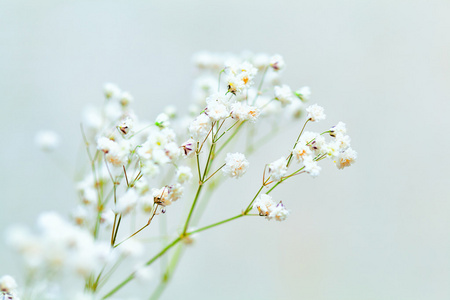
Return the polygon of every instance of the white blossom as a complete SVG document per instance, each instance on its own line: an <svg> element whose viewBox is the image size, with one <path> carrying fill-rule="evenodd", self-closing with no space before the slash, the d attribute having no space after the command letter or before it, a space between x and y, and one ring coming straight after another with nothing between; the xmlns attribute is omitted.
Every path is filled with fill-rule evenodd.
<svg viewBox="0 0 450 300"><path fill-rule="evenodd" d="M182 184L188 181L192 178L193 174L192 173L191 168L190 168L186 166L180 166L178 169L176 174L177 182Z"/></svg>
<svg viewBox="0 0 450 300"><path fill-rule="evenodd" d="M318 164L317 162L312 159L308 159L304 160L305 171L313 177L317 177L320 174L321 168Z"/></svg>
<svg viewBox="0 0 450 300"><path fill-rule="evenodd" d="M305 102L309 100L310 99L311 91L309 87L307 86L305 86L295 91L295 95L302 101Z"/></svg>
<svg viewBox="0 0 450 300"><path fill-rule="evenodd" d="M279 71L285 68L285 64L284 60L282 56L278 54L274 55L270 58L270 65L275 71Z"/></svg>
<svg viewBox="0 0 450 300"><path fill-rule="evenodd" d="M259 115L259 111L256 107L252 106L249 105L242 102L235 102L231 107L231 117L236 120L243 121L248 120L252 122L255 122Z"/></svg>
<svg viewBox="0 0 450 300"><path fill-rule="evenodd" d="M103 88L105 96L107 99L119 97L121 93L121 91L119 87L112 83L105 83Z"/></svg>
<svg viewBox="0 0 450 300"><path fill-rule="evenodd" d="M342 122L338 122L338 124L334 126L331 127L329 131L330 131L330 136L335 137L339 134L345 135L346 133L346 124Z"/></svg>
<svg viewBox="0 0 450 300"><path fill-rule="evenodd" d="M272 180L276 181L280 181L285 174L286 176L287 171L287 167L286 166L287 162L285 157L281 157L281 158L269 164L268 165L268 174Z"/></svg>
<svg viewBox="0 0 450 300"><path fill-rule="evenodd" d="M338 169L343 169L343 168L351 166L355 161L357 157L357 152L352 149L353 148L349 148L344 151L340 153L339 154L337 157L335 162Z"/></svg>
<svg viewBox="0 0 450 300"><path fill-rule="evenodd" d="M210 130L211 124L210 118L205 114L201 114L193 121L191 123L189 127L189 131L193 138L197 140L197 141L206 136Z"/></svg>
<svg viewBox="0 0 450 300"><path fill-rule="evenodd" d="M15 291L17 288L18 287L16 282L14 278L12 276L8 275L5 275L0 278L0 291L3 292L11 293Z"/></svg>
<svg viewBox="0 0 450 300"><path fill-rule="evenodd" d="M228 153L225 159L225 165L222 169L223 174L233 178L238 178L242 176L247 170L249 166L249 163L245 157L245 155L241 153Z"/></svg>
<svg viewBox="0 0 450 300"><path fill-rule="evenodd" d="M323 107L319 106L318 107L317 103L306 108L306 110L308 113L308 114L307 118L313 122L318 122L316 121L324 120L326 117L325 113L324 115L324 111Z"/></svg>
<svg viewBox="0 0 450 300"><path fill-rule="evenodd" d="M123 106L127 106L131 103L132 103L134 99L132 95L128 92L123 92L120 94L120 98L119 100L121 105Z"/></svg>
<svg viewBox="0 0 450 300"><path fill-rule="evenodd" d="M288 85L284 85L280 86L275 86L274 89L275 99L276 99L282 103L282 105L285 105L290 103L294 101L295 99L295 97L291 89Z"/></svg>

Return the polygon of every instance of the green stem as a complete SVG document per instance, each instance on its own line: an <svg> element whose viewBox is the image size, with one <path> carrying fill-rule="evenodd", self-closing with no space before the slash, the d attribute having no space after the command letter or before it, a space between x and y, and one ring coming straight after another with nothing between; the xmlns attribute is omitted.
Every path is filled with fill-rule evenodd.
<svg viewBox="0 0 450 300"><path fill-rule="evenodd" d="M224 143L217 151L216 154L217 156L226 146L236 135L239 131L242 126L245 122L244 120L243 122L238 125L238 126L232 134Z"/></svg>
<svg viewBox="0 0 450 300"><path fill-rule="evenodd" d="M178 238L168 245L151 259L145 263L146 267L150 265L160 257L165 254L165 253L179 242L180 242L181 238L182 237L178 237ZM129 282L133 279L135 278L135 272L133 272L124 280L103 297L102 299L106 299L113 295L114 294Z"/></svg>
<svg viewBox="0 0 450 300"><path fill-rule="evenodd" d="M310 119L308 119L304 124L301 131L298 136L296 141L292 149L296 149L294 148L296 147L301 136L307 124ZM286 167L288 167L290 163L293 156L292 151L291 154L289 156L288 161L286 165Z"/></svg>
<svg viewBox="0 0 450 300"><path fill-rule="evenodd" d="M245 216L245 214L240 214L238 215L225 220L209 225L196 230L192 231L188 233L185 234L188 235L189 235L203 231L207 229L212 228L217 226L231 221L239 218Z"/></svg>

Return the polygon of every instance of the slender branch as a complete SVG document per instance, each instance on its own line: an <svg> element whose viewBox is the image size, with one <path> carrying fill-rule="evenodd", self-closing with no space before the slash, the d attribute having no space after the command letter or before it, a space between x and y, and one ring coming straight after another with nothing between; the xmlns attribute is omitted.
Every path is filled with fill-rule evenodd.
<svg viewBox="0 0 450 300"><path fill-rule="evenodd" d="M156 260L163 255L170 249L178 243L181 239L181 237L178 237L168 245L152 258L144 264L147 266L151 265ZM135 278L135 273L137 272L133 272L124 280L120 283L101 299L106 299L113 295L114 294L124 286L128 283Z"/></svg>
<svg viewBox="0 0 450 300"><path fill-rule="evenodd" d="M307 119L303 126L301 131L298 136L296 141L292 149L296 149L294 148L296 147L301 136L307 124L310 120L311 119ZM288 167L290 163L293 156L292 151L288 157L288 161L286 165L286 167Z"/></svg>

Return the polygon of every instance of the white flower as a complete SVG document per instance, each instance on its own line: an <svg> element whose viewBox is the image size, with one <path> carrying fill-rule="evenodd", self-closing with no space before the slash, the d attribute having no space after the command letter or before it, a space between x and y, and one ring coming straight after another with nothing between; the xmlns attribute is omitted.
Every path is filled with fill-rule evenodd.
<svg viewBox="0 0 450 300"><path fill-rule="evenodd" d="M289 104L290 103L294 101L295 97L291 89L288 85L283 85L281 86L275 86L274 89L275 99L279 100L282 104L283 105Z"/></svg>
<svg viewBox="0 0 450 300"><path fill-rule="evenodd" d="M305 110L309 113L308 114L307 118L313 122L318 122L316 121L324 120L326 117L325 113L324 115L324 111L323 107L319 106L316 104L310 106Z"/></svg>
<svg viewBox="0 0 450 300"><path fill-rule="evenodd" d="M226 118L229 116L229 112L227 111L227 107L223 104L217 101L209 101L206 108L205 109L205 114L209 116L213 121L216 121L221 120Z"/></svg>
<svg viewBox="0 0 450 300"><path fill-rule="evenodd" d="M342 122L338 122L338 124L330 128L330 136L335 137L336 137L337 134L340 134L345 135L346 133L346 124Z"/></svg>
<svg viewBox="0 0 450 300"><path fill-rule="evenodd" d="M118 198L116 205L116 212L124 215L132 211L136 206L138 198L139 197L137 193L134 189L129 189L125 194Z"/></svg>
<svg viewBox="0 0 450 300"><path fill-rule="evenodd" d="M310 99L311 91L309 87L307 86L303 87L302 87L296 91L295 90L295 95L302 101L304 102L309 100Z"/></svg>
<svg viewBox="0 0 450 300"><path fill-rule="evenodd" d="M244 89L245 85L244 81L238 76L234 75L228 75L226 78L227 85L228 91L229 92L235 95L238 93L239 93Z"/></svg>
<svg viewBox="0 0 450 300"><path fill-rule="evenodd" d="M249 163L245 157L244 154L240 153L228 153L225 159L226 165L221 169L224 174L233 178L238 178L242 176L247 170L249 166Z"/></svg>
<svg viewBox="0 0 450 300"><path fill-rule="evenodd" d="M354 163L357 157L357 152L350 148L349 148L343 152L339 153L335 162L338 169L342 169L346 167L348 167Z"/></svg>
<svg viewBox="0 0 450 300"><path fill-rule="evenodd" d="M166 156L171 160L174 160L178 158L181 154L181 150L179 146L174 142L169 142L164 148Z"/></svg>
<svg viewBox="0 0 450 300"><path fill-rule="evenodd" d="M158 115L155 122L155 125L161 128L165 128L169 126L170 124L169 118L170 119L168 115L164 113L162 113Z"/></svg>
<svg viewBox="0 0 450 300"><path fill-rule="evenodd" d="M110 152L118 152L119 150L119 146L116 142L105 137L100 137L97 141L97 149L102 151L106 154Z"/></svg>
<svg viewBox="0 0 450 300"><path fill-rule="evenodd" d="M348 135L344 135L340 133L336 135L335 140L338 145L340 150L344 150L350 147L350 144L351 140L349 136Z"/></svg>
<svg viewBox="0 0 450 300"><path fill-rule="evenodd" d="M282 221L285 220L289 213L289 212L284 206L281 201L277 204L272 199L272 197L266 194L263 194L259 196L258 195L252 207L258 209L260 216L265 216L269 220L274 219L278 221Z"/></svg>
<svg viewBox="0 0 450 300"><path fill-rule="evenodd" d="M309 157L311 157L312 153L311 148L301 141L300 141L293 150L293 154L297 161L301 163L302 162Z"/></svg>
<svg viewBox="0 0 450 300"><path fill-rule="evenodd" d="M271 212L267 218L270 219L274 219L277 221L284 221L287 217L289 214L289 212L282 203L281 200Z"/></svg>
<svg viewBox="0 0 450 300"><path fill-rule="evenodd" d="M254 106L250 106L242 102L237 102L232 105L231 110L231 117L234 119L242 121L248 120L252 122L255 122L259 115L259 110L255 107Z"/></svg>
<svg viewBox="0 0 450 300"><path fill-rule="evenodd" d="M121 91L119 87L112 83L105 83L104 86L104 93L106 98L108 99L118 97L121 93Z"/></svg>
<svg viewBox="0 0 450 300"><path fill-rule="evenodd" d="M272 211L276 204L272 199L272 197L266 194L260 194L255 200L254 205L253 203L253 208L255 208L259 211L259 215L262 216L268 216Z"/></svg>
<svg viewBox="0 0 450 300"><path fill-rule="evenodd" d="M196 143L195 140L191 139L189 139L189 140L182 144L181 147L183 155L187 157L192 156L195 152Z"/></svg>
<svg viewBox="0 0 450 300"><path fill-rule="evenodd" d="M143 161L142 171L143 173L151 178L153 178L160 173L160 167L154 162L149 160L144 162ZM167 159L167 156L163 153L162 153L165 158Z"/></svg>
<svg viewBox="0 0 450 300"><path fill-rule="evenodd" d="M38 147L43 151L45 151L50 152L56 149L59 145L59 137L55 132L51 131L41 131L36 134L35 138L35 142Z"/></svg>
<svg viewBox="0 0 450 300"><path fill-rule="evenodd" d="M128 92L122 92L119 100L122 106L127 106L131 103L132 103L134 99L132 95Z"/></svg>
<svg viewBox="0 0 450 300"><path fill-rule="evenodd" d="M174 119L177 115L177 110L176 106L172 105L169 105L164 108L164 113L169 116L170 119Z"/></svg>
<svg viewBox="0 0 450 300"><path fill-rule="evenodd" d="M123 119L118 126L118 128L123 135L127 135L132 129L134 124L133 120L129 117L127 117Z"/></svg>
<svg viewBox="0 0 450 300"><path fill-rule="evenodd" d="M275 71L279 71L285 68L285 63L283 57L280 55L276 54L270 58L270 65Z"/></svg>
<svg viewBox="0 0 450 300"><path fill-rule="evenodd" d="M197 140L199 140L207 135L210 129L211 123L210 118L205 114L200 114L196 119L192 121L189 127L189 131L193 138Z"/></svg>
<svg viewBox="0 0 450 300"><path fill-rule="evenodd" d="M270 56L264 53L259 53L254 56L252 60L254 66L260 70L262 70L269 66L270 64Z"/></svg>
<svg viewBox="0 0 450 300"><path fill-rule="evenodd" d="M0 291L8 293L10 293L14 292L17 288L17 284L15 280L12 276L6 275L5 275L0 278Z"/></svg>
<svg viewBox="0 0 450 300"><path fill-rule="evenodd" d="M276 181L280 181L283 176L287 173L287 169L286 164L287 164L286 159L285 157L281 157L281 158L269 164L268 165L268 174L272 180Z"/></svg>
<svg viewBox="0 0 450 300"><path fill-rule="evenodd" d="M312 159L308 159L304 160L305 171L313 177L316 177L320 174L321 168L317 163L317 162Z"/></svg>
<svg viewBox="0 0 450 300"><path fill-rule="evenodd" d="M178 169L176 174L177 182L182 184L188 181L192 178L193 175L192 174L191 168L190 168L186 166L180 166Z"/></svg>

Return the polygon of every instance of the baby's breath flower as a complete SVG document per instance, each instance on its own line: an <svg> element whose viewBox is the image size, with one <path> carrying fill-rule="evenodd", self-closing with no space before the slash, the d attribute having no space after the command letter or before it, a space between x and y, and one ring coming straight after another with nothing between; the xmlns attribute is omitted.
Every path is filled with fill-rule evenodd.
<svg viewBox="0 0 450 300"><path fill-rule="evenodd" d="M274 219L278 221L282 221L286 219L289 213L289 212L282 203L281 201L277 204L272 199L272 197L266 194L262 194L257 197L252 207L258 209L259 215L264 216L269 220Z"/></svg>
<svg viewBox="0 0 450 300"><path fill-rule="evenodd" d="M293 150L293 154L294 156L300 163L309 158L312 154L311 148L301 141L302 142L299 142Z"/></svg>
<svg viewBox="0 0 450 300"><path fill-rule="evenodd" d="M223 104L217 101L209 101L206 108L205 109L205 114L209 116L213 121L218 121L226 118L230 115L228 111L227 112L227 107Z"/></svg>
<svg viewBox="0 0 450 300"><path fill-rule="evenodd" d="M245 85L244 81L242 81L242 79L235 75L228 75L226 79L228 91L229 92L235 95L238 93L239 93L244 89Z"/></svg>
<svg viewBox="0 0 450 300"><path fill-rule="evenodd" d="M254 205L253 203L253 208L256 208L258 211L260 216L268 216L276 205L277 204L273 201L271 196L266 194L260 194L255 200Z"/></svg>
<svg viewBox="0 0 450 300"><path fill-rule="evenodd" d="M283 85L281 86L276 86L274 87L275 99L279 101L284 105L288 104L294 101L295 98L293 93L292 92L291 88L287 85Z"/></svg>
<svg viewBox="0 0 450 300"><path fill-rule="evenodd" d="M196 143L195 140L191 139L189 139L189 140L182 144L181 146L183 155L187 157L192 156L195 152Z"/></svg>
<svg viewBox="0 0 450 300"><path fill-rule="evenodd" d="M321 168L318 164L317 162L312 159L308 159L304 160L305 171L313 177L317 177L320 174Z"/></svg>
<svg viewBox="0 0 450 300"><path fill-rule="evenodd" d="M350 145L351 140L349 136L348 135L344 135L340 133L335 136L335 140L338 145L340 150L344 150L351 146Z"/></svg>
<svg viewBox="0 0 450 300"><path fill-rule="evenodd" d="M259 115L259 111L256 107L252 106L249 105L242 102L235 102L231 107L231 117L236 120L243 121L248 120L252 122L255 122Z"/></svg>
<svg viewBox="0 0 450 300"><path fill-rule="evenodd" d="M16 282L14 278L12 276L8 275L5 275L0 278L0 291L3 292L10 293L14 292L17 288L18 287Z"/></svg>
<svg viewBox="0 0 450 300"><path fill-rule="evenodd" d="M285 68L285 63L283 58L281 55L275 54L277 55L273 55L270 59L270 65L275 71L279 71Z"/></svg>
<svg viewBox="0 0 450 300"><path fill-rule="evenodd" d="M204 113L200 115L193 121L192 121L189 127L189 131L193 138L197 140L199 140L208 134L211 124L210 118L205 114Z"/></svg>
<svg viewBox="0 0 450 300"><path fill-rule="evenodd" d="M158 115L155 122L155 125L162 129L162 128L166 128L166 127L170 126L170 122L169 119L170 119L168 115L164 113L162 113Z"/></svg>
<svg viewBox="0 0 450 300"><path fill-rule="evenodd" d="M176 106L172 105L169 105L164 108L164 113L168 116L169 116L170 119L172 119L176 118L177 114L177 110Z"/></svg>
<svg viewBox="0 0 450 300"><path fill-rule="evenodd" d="M289 212L282 203L281 201L280 201L271 212L267 218L270 219L274 219L277 221L282 221L286 220L286 219L289 214Z"/></svg>
<svg viewBox="0 0 450 300"><path fill-rule="evenodd" d="M120 98L119 100L121 105L125 107L132 103L134 99L132 95L128 92L123 92L120 94Z"/></svg>
<svg viewBox="0 0 450 300"><path fill-rule="evenodd" d="M346 167L348 167L354 163L357 157L357 152L350 148L348 148L343 152L339 153L339 154L337 157L335 162L338 169L342 169Z"/></svg>
<svg viewBox="0 0 450 300"><path fill-rule="evenodd" d="M38 147L43 151L51 152L52 151L56 149L59 145L59 137L55 132L51 131L41 131L36 134L35 138L35 142Z"/></svg>
<svg viewBox="0 0 450 300"><path fill-rule="evenodd" d="M340 134L345 135L346 133L346 124L342 122L338 122L338 124L334 126L331 127L329 131L330 131L330 136L335 137L336 137L337 134Z"/></svg>
<svg viewBox="0 0 450 300"><path fill-rule="evenodd" d="M254 56L252 60L254 66L260 70L263 70L270 65L270 56L264 53L260 53L255 55Z"/></svg>
<svg viewBox="0 0 450 300"><path fill-rule="evenodd" d="M326 118L326 114L325 116L323 107L319 106L316 104L310 106L305 110L308 112L308 116L307 117L310 121L315 122L317 122Z"/></svg>
<svg viewBox="0 0 450 300"><path fill-rule="evenodd" d="M104 86L104 92L105 96L107 99L119 97L121 93L121 91L119 87L112 83L105 83Z"/></svg>
<svg viewBox="0 0 450 300"><path fill-rule="evenodd" d="M245 155L241 153L228 153L225 159L225 165L222 169L222 172L226 175L233 178L238 178L242 176L247 170L249 166L249 163L245 157Z"/></svg>
<svg viewBox="0 0 450 300"><path fill-rule="evenodd" d="M192 178L193 175L192 174L191 168L190 168L186 166L180 166L178 169L176 174L177 182L182 184L188 181Z"/></svg>
<svg viewBox="0 0 450 300"><path fill-rule="evenodd" d="M118 127L118 128L123 135L127 135L132 129L134 124L133 120L129 117L125 117L120 123Z"/></svg>
<svg viewBox="0 0 450 300"><path fill-rule="evenodd" d="M272 180L276 181L280 181L285 174L286 176L287 171L287 167L286 166L287 162L285 157L281 157L281 158L269 164L268 165L268 174Z"/></svg>
<svg viewBox="0 0 450 300"><path fill-rule="evenodd" d="M311 91L309 87L307 86L303 87L302 87L296 91L295 90L295 94L301 101L305 102L309 100L311 93Z"/></svg>

